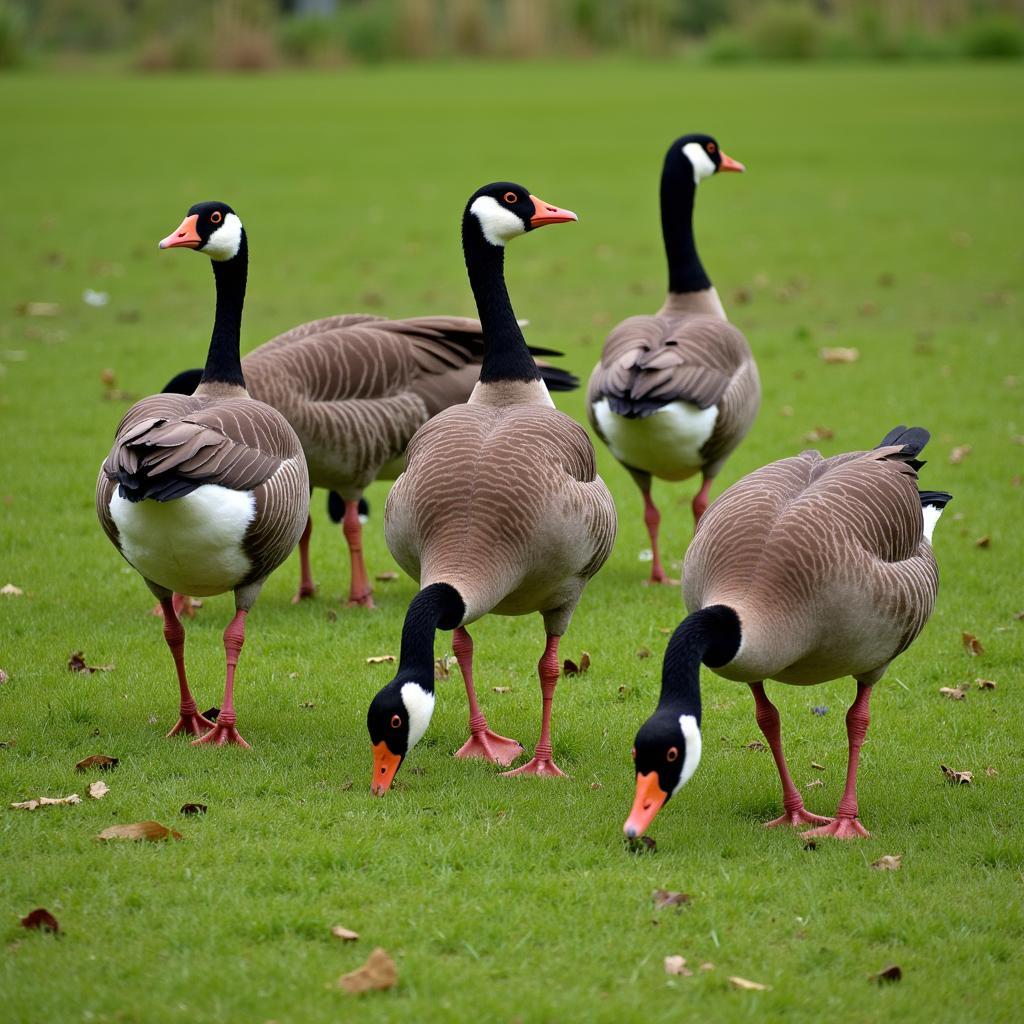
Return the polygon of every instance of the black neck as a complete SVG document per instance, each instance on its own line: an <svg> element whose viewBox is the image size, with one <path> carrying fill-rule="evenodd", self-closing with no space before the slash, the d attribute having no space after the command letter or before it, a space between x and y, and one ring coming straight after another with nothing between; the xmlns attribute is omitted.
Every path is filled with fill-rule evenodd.
<svg viewBox="0 0 1024 1024"><path fill-rule="evenodd" d="M714 667L726 664L734 657L739 648L741 636L739 618L731 608L723 605L715 605L700 610L686 617L671 637L663 660L662 683L658 709L694 715L699 725L701 718L701 703L699 670L702 662Z"/></svg>
<svg viewBox="0 0 1024 1024"><path fill-rule="evenodd" d="M423 589L413 598L407 610L402 632L400 660L396 680L412 676L422 686L426 682L432 693L433 687L434 636L436 629L454 629L461 621L465 613L465 604L457 590L447 583L434 583Z"/></svg>
<svg viewBox="0 0 1024 1024"><path fill-rule="evenodd" d="M663 237L669 272L669 291L679 293L693 292L711 288L711 283L702 265L696 249L692 221L696 189L692 166L682 153L672 150L666 157L661 180L660 200Z"/></svg>
<svg viewBox="0 0 1024 1024"><path fill-rule="evenodd" d="M240 359L240 332L247 277L248 253L246 236L243 229L240 247L237 255L228 260L212 262L216 286L216 315L206 363L202 378L202 382L214 382L245 386Z"/></svg>
<svg viewBox="0 0 1024 1024"><path fill-rule="evenodd" d="M467 210L463 219L463 249L471 286L475 298L484 339L484 350L480 376L480 382L540 380L541 376L518 324L508 294L503 273L504 247L490 244L484 237L476 217Z"/></svg>

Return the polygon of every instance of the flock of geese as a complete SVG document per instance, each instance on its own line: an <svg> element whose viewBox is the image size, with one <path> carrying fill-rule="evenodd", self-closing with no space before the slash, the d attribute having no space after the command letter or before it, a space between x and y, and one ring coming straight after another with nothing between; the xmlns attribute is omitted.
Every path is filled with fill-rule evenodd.
<svg viewBox="0 0 1024 1024"><path fill-rule="evenodd" d="M472 623L484 615L541 613L547 641L538 665L543 718L532 758L505 774L560 776L551 741L552 704L559 674L558 646L587 584L611 554L617 524L615 504L596 468L595 450L586 429L555 408L549 393L578 385L572 374L534 359L560 353L528 348L506 289L503 260L508 242L541 226L574 222L575 213L547 204L515 182L495 182L472 193L462 214L462 249L480 320L435 316L396 320L349 314L304 323L240 357L240 334L248 264L247 234L237 214L223 202L198 203L159 247L201 250L213 261L217 308L206 364L127 410L99 474L95 505L105 533L158 599L180 689L179 718L169 735L188 734L198 744L249 746L238 731L233 689L248 613L268 576L299 546L302 577L295 600L312 597L310 489L328 488L338 500L351 563L349 604L372 607L371 581L363 559L359 508L364 489L377 479L395 479L383 513L386 542L396 561L421 586L405 614L397 673L368 707L367 724L373 751L372 792L382 795L428 726L434 709L435 631L449 630L468 696L470 737L457 754L510 766L525 752L518 742L491 731L474 691ZM761 394L756 364L744 335L730 323L697 254L691 221L697 185L718 172L744 170L707 135L691 134L672 142L661 173L661 220L669 272L668 296L657 314L630 317L612 330L588 384L587 407L591 428L640 486L653 557L650 584L669 583L658 548L659 513L651 495L652 479L703 478L692 505L696 529L682 568L686 616L667 644L658 707L635 735L636 797L623 831L637 838L694 773L701 757L700 664L749 686L782 782L784 814L767 825L814 825L809 834L866 837L858 818L856 775L872 686L920 632L932 611L939 579L930 534L950 495L916 487L927 430L897 426L874 449L825 458L812 451L772 463L744 477L708 506L713 479L756 419ZM765 679L807 686L849 674L858 684L848 716L849 764L845 790L832 820L808 812L785 764L778 711L764 692ZM187 680L179 596L230 592L236 613L224 631L227 681L216 723L200 715Z"/></svg>

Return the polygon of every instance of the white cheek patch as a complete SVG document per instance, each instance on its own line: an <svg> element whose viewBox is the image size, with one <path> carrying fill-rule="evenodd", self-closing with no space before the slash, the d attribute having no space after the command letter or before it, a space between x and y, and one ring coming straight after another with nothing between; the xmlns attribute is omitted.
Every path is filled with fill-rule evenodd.
<svg viewBox="0 0 1024 1024"><path fill-rule="evenodd" d="M201 250L213 260L224 261L234 258L238 253L241 244L242 230L242 224L237 215L230 213L225 216L223 224L211 234L206 244Z"/></svg>
<svg viewBox="0 0 1024 1024"><path fill-rule="evenodd" d="M690 780L697 768L701 757L702 743L700 728L694 716L685 714L680 716L679 723L685 742L685 756L680 775L679 781L673 791L673 796Z"/></svg>
<svg viewBox="0 0 1024 1024"><path fill-rule="evenodd" d="M922 508L924 536L931 545L934 528L942 513L943 508L935 505L927 505Z"/></svg>
<svg viewBox="0 0 1024 1024"><path fill-rule="evenodd" d="M425 733L431 719L435 704L435 695L423 689L418 683L411 682L403 685L400 691L402 701L406 709L408 720L408 736L407 751L412 749Z"/></svg>
<svg viewBox="0 0 1024 1024"><path fill-rule="evenodd" d="M682 147L682 151L692 165L695 186L702 180L714 174L716 170L715 164L702 145L695 142L691 142Z"/></svg>
<svg viewBox="0 0 1024 1024"><path fill-rule="evenodd" d="M470 211L478 220L485 238L492 245L503 246L508 240L524 233L527 228L518 215L503 206L491 196L481 196L476 199L470 207Z"/></svg>

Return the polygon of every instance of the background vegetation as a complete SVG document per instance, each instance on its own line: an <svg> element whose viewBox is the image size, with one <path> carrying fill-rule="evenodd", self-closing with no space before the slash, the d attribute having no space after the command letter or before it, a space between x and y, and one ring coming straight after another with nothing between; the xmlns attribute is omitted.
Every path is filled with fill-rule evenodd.
<svg viewBox="0 0 1024 1024"><path fill-rule="evenodd" d="M477 63L258 76L10 75L0 79L4 213L0 282L0 577L24 591L0 602L0 794L5 802L77 792L100 775L77 775L74 762L99 751L119 757L106 799L30 812L0 809L0 987L3 1019L20 1022L471 1021L1014 1021L1022 1001L1022 771L1024 760L1021 486L1022 115L1016 66L707 67L607 58L574 65ZM386 800L370 799L365 709L390 670L365 658L395 652L412 581L378 583L378 612L341 609L343 541L314 499L316 600L294 608L295 557L270 580L252 615L236 693L240 727L253 750L203 750L162 738L177 714L173 672L148 591L102 536L92 507L95 475L126 404L203 357L214 307L206 258L155 247L195 200L222 198L237 207L251 235L252 265L243 339L246 350L291 325L331 312L473 313L457 236L463 201L478 184L507 176L581 215L580 224L530 234L509 249L509 290L532 343L564 349L568 365L585 378L612 324L660 304L665 277L656 206L660 161L672 137L707 129L750 170L701 185L697 225L702 251L733 319L750 337L765 385L763 412L715 492L759 465L811 445L828 454L874 444L896 422L924 423L934 432L922 483L956 495L935 536L943 583L933 621L877 688L861 771L861 814L874 839L805 850L797 836L760 827L779 810L778 782L745 688L705 674L705 759L696 777L656 821L654 854L627 853L620 832L632 798L631 739L655 701L666 634L682 616L678 590L642 588L646 539L636 487L602 448L598 463L619 504L621 529L612 559L588 588L564 644L565 656L592 655L590 672L558 686L553 744L569 780L501 780L492 766L453 761L467 724L459 672L442 682L435 720ZM774 685L793 771L813 811L832 812L842 789L850 679L807 690ZM541 625L535 618L485 620L475 627L480 695L494 727L531 745L538 729ZM186 630L190 677L204 707L220 701L229 597L209 600ZM399 986L358 1003L331 986L379 943L397 959ZM657 487L669 559L679 562L690 535L690 484ZM178 828L181 843L104 846L93 839L104 826L150 818ZM395 571L380 530L386 485L377 485L365 537L371 572ZM17 919L40 904L58 916L63 936L24 932ZM715 970L669 978L661 961L674 953ZM655 887L691 894L682 910L653 908ZM110 670L82 676L65 667L74 650ZM820 348L857 347L856 363L825 364ZM975 773L971 787L947 784L939 764ZM868 978L895 963L904 980L883 987ZM732 990L730 974L772 987L763 993ZM881 855L903 855L901 871L872 870ZM329 936L335 923L362 934L351 946ZM582 419L582 394L558 396L568 413ZM961 632L979 637L985 653L968 657ZM210 806L202 819L177 813L194 800ZM938 692L964 682L960 702Z"/></svg>

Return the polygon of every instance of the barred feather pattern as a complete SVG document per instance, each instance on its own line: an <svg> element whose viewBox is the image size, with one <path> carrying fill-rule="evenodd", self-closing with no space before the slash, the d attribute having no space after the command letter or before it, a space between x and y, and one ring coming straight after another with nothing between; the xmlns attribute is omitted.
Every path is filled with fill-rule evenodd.
<svg viewBox="0 0 1024 1024"><path fill-rule="evenodd" d="M547 631L558 636L564 633L587 580L595 574L611 552L616 530L615 505L597 472L593 447L585 431L575 421L546 404L489 404L485 393L492 385L479 385L471 403L450 407L422 427L409 445L407 469L390 491L385 511L385 535L390 550L403 569L424 586L446 581L458 590L466 605L465 624L489 612L516 615L537 611L543 614Z"/></svg>
<svg viewBox="0 0 1024 1024"><path fill-rule="evenodd" d="M714 671L726 677L746 682L771 678L790 683L813 684L849 674L868 684L880 678L889 662L909 646L931 616L938 588L938 567L924 532L916 471L901 447L887 447L824 459L816 450L776 462L746 476L714 502L702 518L684 561L684 598L689 611L716 604L730 605L741 618L741 648L732 662Z"/></svg>

